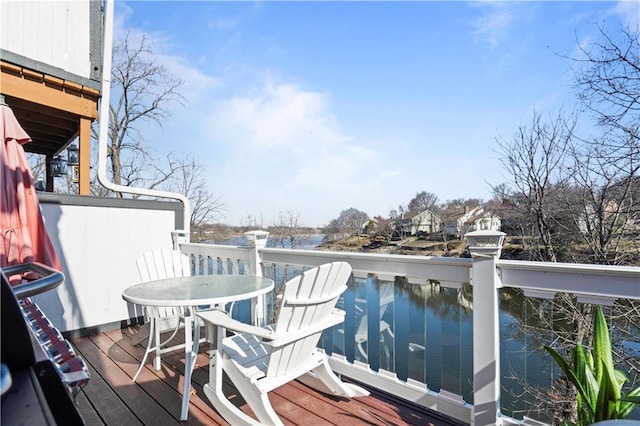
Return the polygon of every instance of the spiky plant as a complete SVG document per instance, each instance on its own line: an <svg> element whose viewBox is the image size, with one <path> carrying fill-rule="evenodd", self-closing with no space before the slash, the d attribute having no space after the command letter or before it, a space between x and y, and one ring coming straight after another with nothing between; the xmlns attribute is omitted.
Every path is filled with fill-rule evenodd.
<svg viewBox="0 0 640 426"><path fill-rule="evenodd" d="M627 375L623 372L614 368L611 340L608 327L601 307L597 306L595 311L593 333L593 350L586 349L579 343L572 348L570 360L566 360L555 350L548 346L543 347L550 354L576 389L577 405L577 425L582 426L605 420L622 419L626 417L640 401L640 386L623 395L622 388L628 379ZM573 425L574 423L567 421L562 425Z"/></svg>

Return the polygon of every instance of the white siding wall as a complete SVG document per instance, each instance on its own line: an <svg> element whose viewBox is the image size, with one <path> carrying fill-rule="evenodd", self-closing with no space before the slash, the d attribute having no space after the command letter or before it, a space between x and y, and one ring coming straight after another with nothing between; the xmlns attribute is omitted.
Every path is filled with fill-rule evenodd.
<svg viewBox="0 0 640 426"><path fill-rule="evenodd" d="M90 56L90 1L71 0L67 1L0 1L0 48L64 70L82 77L89 78L91 69Z"/></svg>
<svg viewBox="0 0 640 426"><path fill-rule="evenodd" d="M63 331L103 325L137 316L121 297L123 289L139 281L135 261L142 252L157 248L172 248L171 232L175 229L175 213L171 211L65 205L45 203L41 204L46 225L62 264L66 282L54 291L37 296L36 301L54 324Z"/></svg>

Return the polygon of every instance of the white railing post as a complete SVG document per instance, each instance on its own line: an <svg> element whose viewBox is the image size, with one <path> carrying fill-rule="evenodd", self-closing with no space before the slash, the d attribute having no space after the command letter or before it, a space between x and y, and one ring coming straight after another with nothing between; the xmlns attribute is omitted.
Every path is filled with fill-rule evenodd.
<svg viewBox="0 0 640 426"><path fill-rule="evenodd" d="M262 277L261 259L259 249L266 247L269 232L260 230L255 230L253 231L249 231L244 234L249 243L250 249L250 255L249 274ZM266 297L263 295L251 300L253 317L252 320L255 325L262 326L266 324L266 314L267 310L266 303Z"/></svg>
<svg viewBox="0 0 640 426"><path fill-rule="evenodd" d="M499 258L505 234L501 232L491 231L475 231L466 234L472 258L471 282L473 286L473 374L474 402L472 425L476 426L501 424L500 413L500 360L499 307L498 290L502 285L496 271L496 260Z"/></svg>
<svg viewBox="0 0 640 426"><path fill-rule="evenodd" d="M260 230L255 230L244 233L246 239L248 240L251 251L250 258L249 272L251 275L262 276L261 259L259 249L266 247L269 232Z"/></svg>
<svg viewBox="0 0 640 426"><path fill-rule="evenodd" d="M180 249L180 244L183 243L188 243L190 240L190 234L188 231L182 230L175 230L171 232L173 248L173 250L179 251Z"/></svg>

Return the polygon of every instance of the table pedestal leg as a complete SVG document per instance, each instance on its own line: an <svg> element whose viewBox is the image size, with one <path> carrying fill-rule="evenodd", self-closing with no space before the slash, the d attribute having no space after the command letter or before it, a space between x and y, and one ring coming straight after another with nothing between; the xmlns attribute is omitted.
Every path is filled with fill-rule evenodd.
<svg viewBox="0 0 640 426"><path fill-rule="evenodd" d="M159 319L154 317L152 326L153 330L153 336L154 344L156 348L155 352L154 365L155 370L159 371L161 368L161 351L160 328L160 324L158 323ZM151 335L152 333L150 329L150 335L149 339L152 339Z"/></svg>
<svg viewBox="0 0 640 426"><path fill-rule="evenodd" d="M200 323L196 320L194 325L193 308L187 307L184 314L185 324L185 372L181 413L181 421L186 421L188 417L188 411L190 392L190 386L192 373L197 355L200 338Z"/></svg>
<svg viewBox="0 0 640 426"><path fill-rule="evenodd" d="M225 334L224 330L220 327L211 325L209 327L210 349L211 350L209 366L209 385L213 387L217 392L221 392L222 388L222 380L223 374L221 358L221 351L223 347L222 340Z"/></svg>

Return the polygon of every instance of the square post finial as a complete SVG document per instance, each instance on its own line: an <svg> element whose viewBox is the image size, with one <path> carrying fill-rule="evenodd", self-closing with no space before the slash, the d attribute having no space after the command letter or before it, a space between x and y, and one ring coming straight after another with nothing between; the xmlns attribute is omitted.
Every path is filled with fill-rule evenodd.
<svg viewBox="0 0 640 426"><path fill-rule="evenodd" d="M183 243L189 243L190 241L190 234L188 231L182 230L175 230L171 232L171 233L173 249L177 251L181 250L180 249L180 244Z"/></svg>
<svg viewBox="0 0 640 426"><path fill-rule="evenodd" d="M266 247L267 242L269 234L269 232L261 230L255 230L249 231L244 233L245 238L247 239L251 247L262 248Z"/></svg>
<svg viewBox="0 0 640 426"><path fill-rule="evenodd" d="M465 234L465 238L467 239L472 257L490 257L499 258L506 233L505 232L481 230L483 231L475 231Z"/></svg>

